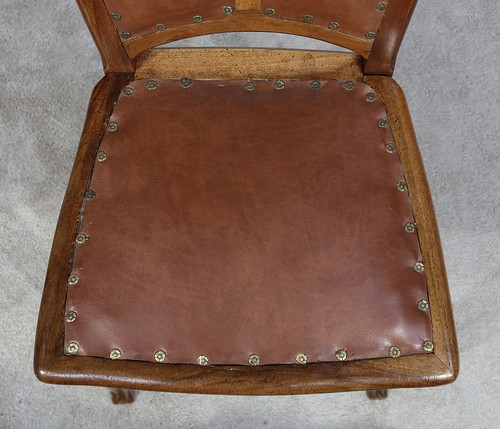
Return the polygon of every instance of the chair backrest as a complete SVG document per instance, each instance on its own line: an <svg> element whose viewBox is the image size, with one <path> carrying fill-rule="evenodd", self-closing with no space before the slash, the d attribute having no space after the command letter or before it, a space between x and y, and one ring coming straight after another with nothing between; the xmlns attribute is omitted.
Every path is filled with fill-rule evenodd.
<svg viewBox="0 0 500 429"><path fill-rule="evenodd" d="M227 32L250 31L285 33L310 37L344 47L361 55L365 60L365 74L392 75L397 53L417 0L185 0L181 1L171 0L77 0L79 5L102 56L106 72L133 72L135 58L144 50L185 38L202 35Z"/></svg>

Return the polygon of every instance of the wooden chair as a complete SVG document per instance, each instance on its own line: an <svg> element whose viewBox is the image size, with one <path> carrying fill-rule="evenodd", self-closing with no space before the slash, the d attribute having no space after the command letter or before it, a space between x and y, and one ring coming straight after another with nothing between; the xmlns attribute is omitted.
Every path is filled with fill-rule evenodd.
<svg viewBox="0 0 500 429"><path fill-rule="evenodd" d="M392 78L396 55L417 0L238 0L188 1L77 0L102 57L105 75L93 91L84 129L56 231L39 315L34 364L37 377L44 382L177 392L256 395L295 394L369 390L369 397L384 397L383 389L440 385L454 381L458 373L458 353L444 263L430 194L405 98L397 83ZM152 49L186 37L234 31L276 32L307 36L347 48L356 53L254 49ZM126 390L117 390L116 402L133 400Z"/></svg>

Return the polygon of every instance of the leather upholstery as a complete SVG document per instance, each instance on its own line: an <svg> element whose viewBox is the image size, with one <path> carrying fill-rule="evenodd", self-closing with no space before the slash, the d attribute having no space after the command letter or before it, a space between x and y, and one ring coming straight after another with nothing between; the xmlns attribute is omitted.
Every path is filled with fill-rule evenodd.
<svg viewBox="0 0 500 429"><path fill-rule="evenodd" d="M193 16L198 15L202 16L204 21L212 21L226 18L222 11L223 6L230 6L235 10L235 1L215 0L217 1L193 0L179 2L160 0L152 0L142 1L139 8L135 0L104 0L110 14L121 14L121 19L112 21L119 33L130 33L131 36L122 40L132 40L157 31L156 24L162 23L168 28L172 28L193 23ZM262 0L262 6L263 12L270 8L275 10L277 19L287 19L297 21L304 21L304 15L312 15L314 19L311 24L327 27L332 21L337 22L340 26L337 31L364 38L367 32L376 32L385 11L380 11L376 7L380 0L338 0L334 1L324 0L307 1L301 0Z"/></svg>
<svg viewBox="0 0 500 429"><path fill-rule="evenodd" d="M381 0L316 0L312 1L296 0L262 0L262 5L263 9L271 8L275 10L275 17L299 21L304 21L304 15L312 15L315 19L310 23L321 26L326 27L332 22L340 24L337 31L364 38L367 32L377 32L379 26L385 11L381 11L377 9L377 4L381 3Z"/></svg>
<svg viewBox="0 0 500 429"><path fill-rule="evenodd" d="M222 7L227 5L235 8L235 0L214 0L210 1L202 0L187 0L180 2L176 1L156 0L148 0L141 1L139 6L136 0L105 0L106 5L110 14L117 13L121 14L121 19L113 21L119 33L127 32L133 35L126 40L132 40L144 35L159 31L154 27L161 22L169 28L176 27L189 24L193 24L193 17L197 15L202 16L205 21L209 21L221 19L225 17L222 11Z"/></svg>
<svg viewBox="0 0 500 429"><path fill-rule="evenodd" d="M312 90L309 82L285 81L285 89L275 90L274 81L258 81L253 92L245 89L246 81L193 81L190 88L182 88L178 80L157 80L158 88L150 90L146 79L130 83L134 95L121 95L109 120L118 124L118 130L104 134L99 150L107 154L105 162L96 161L89 188L96 192L95 199L82 203L83 221L79 230L89 237L85 244L76 244L72 272L80 276L78 284L68 286L66 312L75 311L79 317L72 323L65 322L65 345L75 341L79 346L78 354L108 357L111 349L119 348L123 359L153 361L156 350L166 351L166 362L196 363L198 355L208 355L211 364L248 364L249 354L260 354L261 364L295 363L296 354L305 353L309 362L334 361L336 350L347 349L349 360L387 357L390 346L399 346L402 355L425 353L421 343L432 338L430 312L417 309L417 301L427 298L426 275L413 270L414 262L422 260L417 234L405 232L404 224L413 220L408 192L397 190L396 184L404 180L397 153L386 152L386 144L393 141L390 128L380 128L378 121L387 117L380 99L368 103L365 95L375 91L359 81L351 91L344 88L345 81L322 81L320 90Z"/></svg>

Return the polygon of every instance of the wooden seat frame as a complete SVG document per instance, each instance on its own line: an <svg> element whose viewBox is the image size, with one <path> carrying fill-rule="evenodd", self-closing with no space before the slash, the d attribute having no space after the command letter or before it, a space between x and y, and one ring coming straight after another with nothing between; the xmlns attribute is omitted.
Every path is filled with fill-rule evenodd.
<svg viewBox="0 0 500 429"><path fill-rule="evenodd" d="M105 386L119 388L196 393L262 395L319 393L374 389L433 386L452 382L458 375L458 352L444 263L434 211L415 135L403 92L391 77L397 53L417 0L391 0L374 42L302 23L268 18L262 13L260 0L237 0L235 13L221 20L188 25L154 33L134 40L122 42L110 19L103 0L77 0L101 54L106 74L93 91L83 132L55 235L39 317L35 350L35 373L40 380L51 383ZM159 364L136 361L117 361L94 357L64 355L62 326L65 308L65 294L74 238L83 195L92 172L93 161L113 106L124 86L134 79L147 78L180 78L185 76L195 79L348 79L362 81L373 87L385 105L410 192L427 276L429 297L432 307L433 353L390 358L297 365L266 365L258 367L227 365L206 367L184 364ZM358 53L345 53L250 49L150 49L156 46L180 39L199 35L232 31L259 31L288 33L311 37L342 46Z"/></svg>

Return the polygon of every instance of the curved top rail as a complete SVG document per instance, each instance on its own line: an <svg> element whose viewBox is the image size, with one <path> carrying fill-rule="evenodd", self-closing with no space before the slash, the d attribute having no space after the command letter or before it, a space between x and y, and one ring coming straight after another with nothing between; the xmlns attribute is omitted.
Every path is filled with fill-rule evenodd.
<svg viewBox="0 0 500 429"><path fill-rule="evenodd" d="M310 37L349 49L361 55L365 60L365 73L370 74L392 75L396 56L417 0L316 0L310 1L298 0L187 0L181 3L170 0L145 0L139 3L135 0L77 0L102 57L106 72L128 72L134 69L134 59L145 50L181 39L208 34L249 31L282 33Z"/></svg>
<svg viewBox="0 0 500 429"><path fill-rule="evenodd" d="M144 50L178 40L191 37L210 34L243 31L249 31L283 33L309 37L338 45L356 52L367 59L372 48L372 42L340 32L306 23L271 18L258 11L249 10L245 11L237 11L227 17L217 21L207 21L176 27L159 32L152 33L136 39L124 42L124 46L129 56L133 59Z"/></svg>

